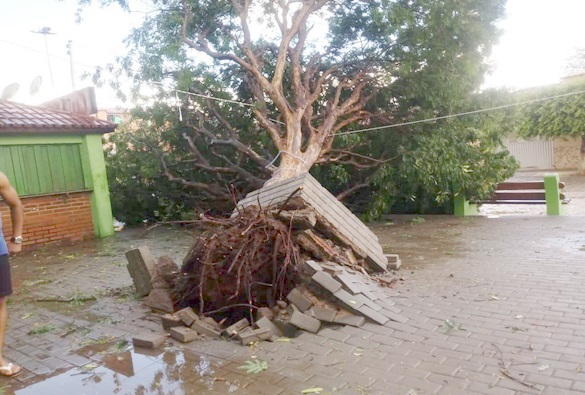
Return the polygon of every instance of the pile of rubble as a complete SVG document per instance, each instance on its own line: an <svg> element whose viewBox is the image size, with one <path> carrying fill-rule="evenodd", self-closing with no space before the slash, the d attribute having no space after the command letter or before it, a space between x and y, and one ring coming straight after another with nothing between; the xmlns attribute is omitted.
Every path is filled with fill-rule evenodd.
<svg viewBox="0 0 585 395"><path fill-rule="evenodd" d="M162 256L156 263L146 246L127 252L128 268L140 296L146 296L144 304L168 314L162 317L162 324L172 337L182 342L193 341L201 336L234 338L244 344L260 340L271 340L282 336L293 337L298 329L317 333L322 325L337 324L360 326L369 320L383 325L390 320L406 322L385 290L395 280L387 269L398 269L400 262L398 255L384 255L375 235L310 175L306 174L254 192L240 202L231 219L203 217L201 222L208 228L196 241L180 268L168 257ZM148 335L144 341L136 340L136 345L155 344L159 341Z"/></svg>
<svg viewBox="0 0 585 395"><path fill-rule="evenodd" d="M306 262L306 268L313 271L310 282L295 288L287 295L286 301L278 300L273 307L259 307L250 318L243 318L226 327L229 317L225 316L219 322L212 318L204 315L198 315L191 306L175 311L172 302L162 304L151 297L146 299L146 304L157 310L167 311L161 318L163 328L170 333L171 337L184 343L199 339L203 335L208 338L225 337L235 339L245 345L256 341L265 340L272 341L280 337L295 337L298 329L316 334L323 325L333 324L348 325L359 327L363 325L367 319L382 325L391 320L406 323L406 318L402 315L380 283L380 277L371 277L329 262L321 263L311 260ZM147 340L141 341L142 336L135 339L136 345L154 347L159 343L150 336L146 336ZM155 336L161 343L166 336ZM169 257L163 257L162 262L168 262Z"/></svg>

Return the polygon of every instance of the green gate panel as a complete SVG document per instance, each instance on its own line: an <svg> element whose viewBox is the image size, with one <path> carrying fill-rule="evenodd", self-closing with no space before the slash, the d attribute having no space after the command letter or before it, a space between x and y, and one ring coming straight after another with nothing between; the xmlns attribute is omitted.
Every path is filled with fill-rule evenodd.
<svg viewBox="0 0 585 395"><path fill-rule="evenodd" d="M0 170L7 175L21 196L45 194L81 190L85 189L85 183L80 153L80 144L56 144L52 145L12 145L0 147Z"/></svg>

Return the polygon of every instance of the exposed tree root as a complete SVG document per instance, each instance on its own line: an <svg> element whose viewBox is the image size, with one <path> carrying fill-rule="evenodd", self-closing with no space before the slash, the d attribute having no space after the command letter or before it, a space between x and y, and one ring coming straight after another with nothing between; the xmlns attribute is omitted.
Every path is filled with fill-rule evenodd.
<svg viewBox="0 0 585 395"><path fill-rule="evenodd" d="M234 321L244 316L249 316L254 307L274 305L277 300L283 299L300 281L299 264L301 260L299 247L293 240L291 227L277 219L267 212L253 206L244 210L236 217L225 219L202 217L201 225L207 229L196 241L184 260L180 275L174 290L174 297L178 308L190 306L198 309L200 314L212 315L216 312L224 312L230 305L230 321Z"/></svg>

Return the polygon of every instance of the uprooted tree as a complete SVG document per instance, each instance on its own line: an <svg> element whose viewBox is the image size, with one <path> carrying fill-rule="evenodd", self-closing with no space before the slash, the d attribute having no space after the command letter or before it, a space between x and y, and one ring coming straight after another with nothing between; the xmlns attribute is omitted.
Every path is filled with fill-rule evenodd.
<svg viewBox="0 0 585 395"><path fill-rule="evenodd" d="M484 173L492 182L507 174L505 153L496 152L498 139L456 122L398 129L398 134L387 139L379 133L374 140L362 135L339 135L342 130L366 128L435 117L467 107L469 97L479 85L485 70L484 61L498 32L493 23L502 15L504 1L462 0L435 1L411 0L151 0L156 8L129 38L132 48L115 80L128 76L135 81L135 94L147 93L159 95L155 104L137 111L146 122L129 125L127 146L118 145L114 134L112 158L125 151L135 154L133 177L149 178L135 166L141 166L140 153L156 152L165 179L206 196L211 206L230 199L229 185L241 193L306 173L315 165L333 162L338 169L323 178L342 179L353 167L352 182L343 195L388 181L389 166L397 166L396 157L418 169L411 174L436 187L431 193L439 196L450 195L452 187L469 188L470 175L485 168L498 170L492 174ZM246 209L231 219L202 218L211 229L199 237L186 258L176 288L176 301L182 305L198 305L201 312L219 311L231 303L248 308L281 300L303 275L298 263L304 259L324 257L363 270L369 257L331 235L325 220L307 230L294 228L292 220L275 219L282 211L298 210L285 204L276 211ZM419 135L421 157L408 162L401 153L414 135ZM456 153L469 151L477 156L469 164ZM127 6L124 0L102 0L103 4L117 2ZM491 168L486 158L495 158L497 165ZM449 163L437 172L436 168L439 161ZM142 90L145 81L158 84Z"/></svg>
<svg viewBox="0 0 585 395"><path fill-rule="evenodd" d="M128 39L131 50L117 71L115 86L126 76L134 80L137 94L146 83L158 83L141 93L156 93L157 103L136 111L145 120L140 127L146 136L139 145L158 155L157 164L148 166L148 181L179 184L199 201L233 203L228 185L242 192L304 172L319 164L320 180L329 180L340 198L386 196L378 206L391 207L389 195L402 194L411 199L422 199L425 194L443 203L454 183L475 192L509 175L510 161L497 151L499 142L496 136L485 132L486 122L441 121L386 130L373 136L362 134L335 137L337 132L408 122L470 109L470 96L477 90L487 68L484 62L498 33L494 24L503 13L503 0L427 1L384 0L370 1L293 0L154 1L154 8ZM441 153L449 155L449 168L437 163L423 163L418 171L405 171L410 164L427 160L428 143L454 147ZM138 133L131 132L123 142L137 148ZM461 142L464 151L444 142L445 138ZM460 153L474 148L479 160ZM127 3L122 0L101 0L105 3ZM181 103L174 103L176 88ZM486 163L498 163L494 168L486 168Z"/></svg>

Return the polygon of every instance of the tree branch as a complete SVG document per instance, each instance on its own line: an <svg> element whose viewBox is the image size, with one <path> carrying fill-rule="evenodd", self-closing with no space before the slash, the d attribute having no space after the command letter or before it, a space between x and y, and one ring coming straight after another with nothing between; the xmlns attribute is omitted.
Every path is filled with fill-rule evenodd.
<svg viewBox="0 0 585 395"><path fill-rule="evenodd" d="M184 186L202 191L208 194L209 196L217 198L228 199L231 197L231 194L218 187L214 184L201 183L189 181L181 177L178 177L171 173L165 160L163 155L159 156L163 170L163 175L172 182L178 182Z"/></svg>
<svg viewBox="0 0 585 395"><path fill-rule="evenodd" d="M342 201L346 199L354 193L359 190L370 186L369 177L367 177L365 182L358 184L355 185L341 193L336 196L337 200Z"/></svg>

